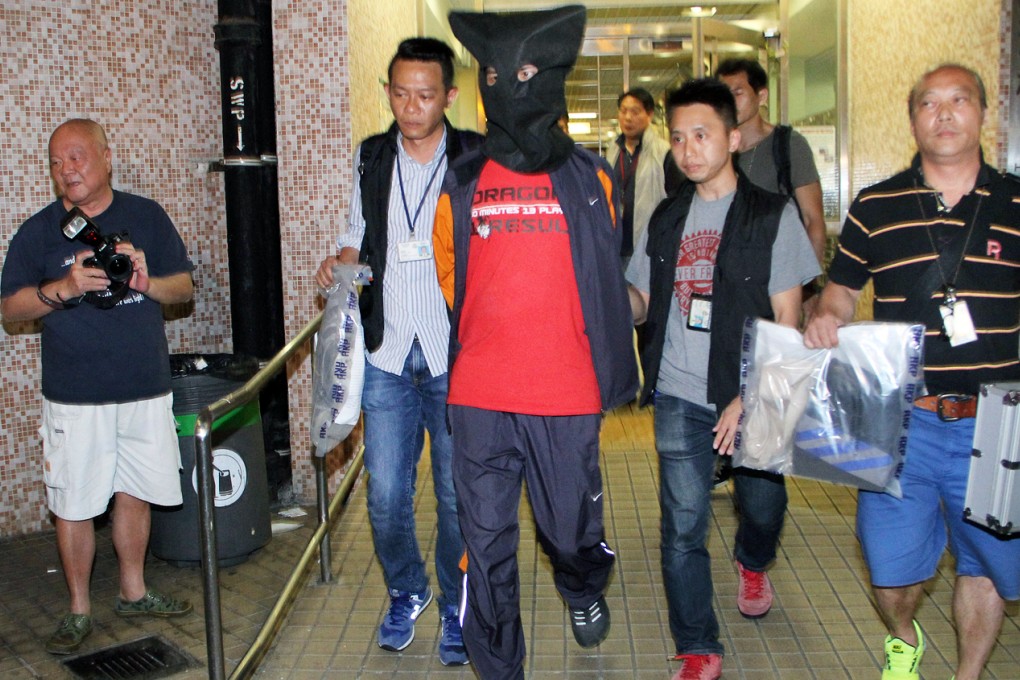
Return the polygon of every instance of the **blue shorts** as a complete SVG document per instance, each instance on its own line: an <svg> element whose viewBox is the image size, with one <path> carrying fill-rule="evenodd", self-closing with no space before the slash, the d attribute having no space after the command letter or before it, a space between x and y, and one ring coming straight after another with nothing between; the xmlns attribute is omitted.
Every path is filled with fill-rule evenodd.
<svg viewBox="0 0 1020 680"><path fill-rule="evenodd" d="M900 478L903 494L902 500L885 493L861 491L858 497L857 532L874 587L902 587L922 582L932 577L947 543L957 562L957 576L989 577L1004 600L1020 600L1020 537L1005 540L963 519L963 509L972 448L975 418L945 423L934 412L913 408L904 468Z"/></svg>

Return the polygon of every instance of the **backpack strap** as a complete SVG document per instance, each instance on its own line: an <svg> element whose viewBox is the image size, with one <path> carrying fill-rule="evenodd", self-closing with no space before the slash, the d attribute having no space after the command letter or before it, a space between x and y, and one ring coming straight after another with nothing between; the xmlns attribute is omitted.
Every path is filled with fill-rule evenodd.
<svg viewBox="0 0 1020 680"><path fill-rule="evenodd" d="M792 127L788 125L776 125L773 134L772 150L774 163L777 170L777 179L780 190L788 196L794 199L794 189L792 181L791 143Z"/></svg>
<svg viewBox="0 0 1020 680"><path fill-rule="evenodd" d="M906 296L903 318L917 320L922 319L922 311L926 305L930 304L932 295L946 283L955 283L943 281L943 272L952 272L966 256L965 248L985 241L991 225L994 221L1003 219L1011 208L1012 192L1001 190L994 191L976 207L984 212L987 218L979 220L975 214L974 230L972 234L958 233L946 244L936 260L931 263ZM1015 181L1017 180L1003 173L1005 179Z"/></svg>

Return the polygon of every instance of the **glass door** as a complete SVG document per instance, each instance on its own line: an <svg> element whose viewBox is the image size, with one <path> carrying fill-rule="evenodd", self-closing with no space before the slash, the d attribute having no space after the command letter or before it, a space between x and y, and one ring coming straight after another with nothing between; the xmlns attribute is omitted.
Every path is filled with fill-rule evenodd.
<svg viewBox="0 0 1020 680"><path fill-rule="evenodd" d="M617 98L622 93L637 86L649 90L656 102L656 111L653 124L664 139L668 138L663 106L667 93L688 79L711 74L719 60L732 56L748 56L757 59L765 54L767 43L762 32L741 27L709 16L691 15L692 7L681 12L688 15L684 21L675 21L676 9L671 15L672 21L649 21L641 23L589 24L581 53L567 84L570 133L577 142L601 154L620 133L617 118Z"/></svg>

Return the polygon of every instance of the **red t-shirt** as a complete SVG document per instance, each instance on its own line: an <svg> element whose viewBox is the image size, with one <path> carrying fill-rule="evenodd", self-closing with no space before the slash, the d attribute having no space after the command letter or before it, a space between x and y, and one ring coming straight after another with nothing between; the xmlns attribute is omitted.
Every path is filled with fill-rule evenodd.
<svg viewBox="0 0 1020 680"><path fill-rule="evenodd" d="M482 170L472 204L472 234L466 274L466 290L458 331L462 346L450 378L449 403L491 410L537 415L581 415L601 412L601 402L576 284L566 221L547 174L520 174L489 161Z"/></svg>

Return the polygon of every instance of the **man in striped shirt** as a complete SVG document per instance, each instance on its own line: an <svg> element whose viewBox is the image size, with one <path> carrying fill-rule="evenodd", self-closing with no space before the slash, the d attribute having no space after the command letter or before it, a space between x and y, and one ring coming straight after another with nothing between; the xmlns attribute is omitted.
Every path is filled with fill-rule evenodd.
<svg viewBox="0 0 1020 680"><path fill-rule="evenodd" d="M947 542L957 562L953 606L958 642L956 680L977 680L990 654L1002 622L1005 601L1020 599L1020 539L1005 540L963 520L963 505L973 441L976 398L981 383L1020 379L1018 344L1020 325L1020 183L984 164L979 138L986 109L986 92L978 73L961 65L945 64L923 75L908 97L911 128L919 151L910 168L860 193L849 211L819 306L804 332L807 347L831 347L837 344L836 328L850 321L861 289L870 277L875 287L874 316L877 320L925 323L925 395L915 401L901 482L904 497L862 491L859 495L857 530L880 612L889 630L883 680L916 680L926 641L914 616L924 592L924 582L933 576Z"/></svg>
<svg viewBox="0 0 1020 680"><path fill-rule="evenodd" d="M432 227L443 176L450 161L481 143L481 135L453 128L445 118L445 110L455 99L453 52L444 42L427 37L404 40L390 64L386 92L395 121L388 132L365 139L357 149L347 231L336 239L339 255L325 258L316 275L318 286L332 286L332 266L364 262L372 267L373 281L360 295L367 356L363 398L365 465L369 475L367 498L374 545L390 598L390 607L377 633L379 647L400 652L414 640L416 619L434 598L416 535L414 507L417 469L427 429L437 508L437 531L435 558L441 626L438 654L444 666L468 663L459 621L459 560L463 552L451 466L452 444L446 423L449 316L438 284L432 250Z"/></svg>

